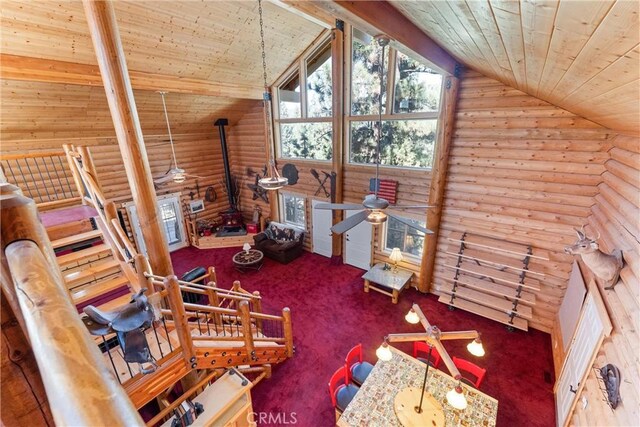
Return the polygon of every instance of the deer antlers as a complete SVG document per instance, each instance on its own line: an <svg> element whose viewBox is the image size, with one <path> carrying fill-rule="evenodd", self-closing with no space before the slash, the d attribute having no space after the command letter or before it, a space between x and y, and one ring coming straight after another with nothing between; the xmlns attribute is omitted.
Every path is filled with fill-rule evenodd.
<svg viewBox="0 0 640 427"><path fill-rule="evenodd" d="M597 237L594 239L588 237L585 230L585 226L584 223L579 231L577 228L574 228L577 234L579 239L591 240L595 242L596 241L600 239L600 233L597 229Z"/></svg>

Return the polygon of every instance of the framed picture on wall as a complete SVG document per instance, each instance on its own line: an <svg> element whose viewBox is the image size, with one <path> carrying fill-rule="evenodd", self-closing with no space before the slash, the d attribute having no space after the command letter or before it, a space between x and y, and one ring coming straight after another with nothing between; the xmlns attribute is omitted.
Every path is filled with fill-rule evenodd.
<svg viewBox="0 0 640 427"><path fill-rule="evenodd" d="M201 199L197 200L194 200L189 202L190 213L194 214L200 212L204 211L204 201Z"/></svg>

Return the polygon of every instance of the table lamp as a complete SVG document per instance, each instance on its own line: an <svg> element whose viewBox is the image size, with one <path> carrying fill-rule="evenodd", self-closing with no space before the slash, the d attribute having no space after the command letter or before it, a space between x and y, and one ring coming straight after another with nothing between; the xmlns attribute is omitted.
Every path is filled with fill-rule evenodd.
<svg viewBox="0 0 640 427"><path fill-rule="evenodd" d="M397 264L403 260L403 257L401 252L399 248L395 247L394 247L389 257L390 259L394 264L393 273L397 273L398 271Z"/></svg>
<svg viewBox="0 0 640 427"><path fill-rule="evenodd" d="M243 250L248 253L251 249L251 247L249 243L245 243L243 246Z"/></svg>

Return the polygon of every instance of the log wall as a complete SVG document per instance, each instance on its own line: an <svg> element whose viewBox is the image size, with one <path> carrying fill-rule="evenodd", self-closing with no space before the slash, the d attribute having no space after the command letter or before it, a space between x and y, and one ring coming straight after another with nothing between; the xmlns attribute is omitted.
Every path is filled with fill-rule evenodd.
<svg viewBox="0 0 640 427"><path fill-rule="evenodd" d="M445 198L432 291L438 294L438 286L445 283L444 278L453 276L452 270L444 267L449 234L453 232L467 232L532 246L549 254L550 262L537 263L536 270L546 274L541 290L536 293L536 304L533 308L532 327L549 332L563 297L571 266L571 258L563 252L564 247L574 241L575 233L572 228L586 224L603 178L610 143L607 139L611 131L596 124L475 72L469 71L462 76Z"/></svg>
<svg viewBox="0 0 640 427"><path fill-rule="evenodd" d="M605 164L605 171L592 207L587 230L590 236L600 234L600 247L609 254L613 249L622 249L625 262L618 284L611 291L599 286L614 328L610 337L606 338L596 359L595 366L599 368L611 362L620 369L622 379L620 389L622 403L612 412L603 401L595 373L590 372L580 398L586 397L589 403L584 410L580 402L576 407L571 424L579 426L602 425L636 425L640 419L640 339L637 328L640 323L640 234L638 230L640 215L640 138L617 134L611 141L610 157ZM583 265L583 271L589 274L588 269Z"/></svg>

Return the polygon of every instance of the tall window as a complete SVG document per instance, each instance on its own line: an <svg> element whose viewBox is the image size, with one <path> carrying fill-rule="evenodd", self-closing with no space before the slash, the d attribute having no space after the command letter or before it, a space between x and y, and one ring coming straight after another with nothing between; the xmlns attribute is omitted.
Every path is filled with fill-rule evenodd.
<svg viewBox="0 0 640 427"><path fill-rule="evenodd" d="M309 56L301 60L296 71L277 89L278 105L278 112L276 121L278 125L281 157L318 160L330 160L332 156L332 83L331 50L330 41L322 45Z"/></svg>
<svg viewBox="0 0 640 427"><path fill-rule="evenodd" d="M305 201L304 197L291 194L281 193L281 211L283 214L283 223L291 224L306 228Z"/></svg>
<svg viewBox="0 0 640 427"><path fill-rule="evenodd" d="M380 86L380 57L381 49L376 42L354 28L352 40L352 56L351 79L350 140L349 161L353 163L370 164L375 162L378 128L379 101L382 97L382 125L380 159L382 165L406 167L428 168L432 167L442 84L442 76L419 62L402 53L391 48L386 50L382 90Z"/></svg>
<svg viewBox="0 0 640 427"><path fill-rule="evenodd" d="M385 250L390 251L397 246L403 253L421 258L423 247L425 234L400 222L389 216L385 226ZM420 221L409 218L404 218L417 225L426 226L424 221Z"/></svg>

